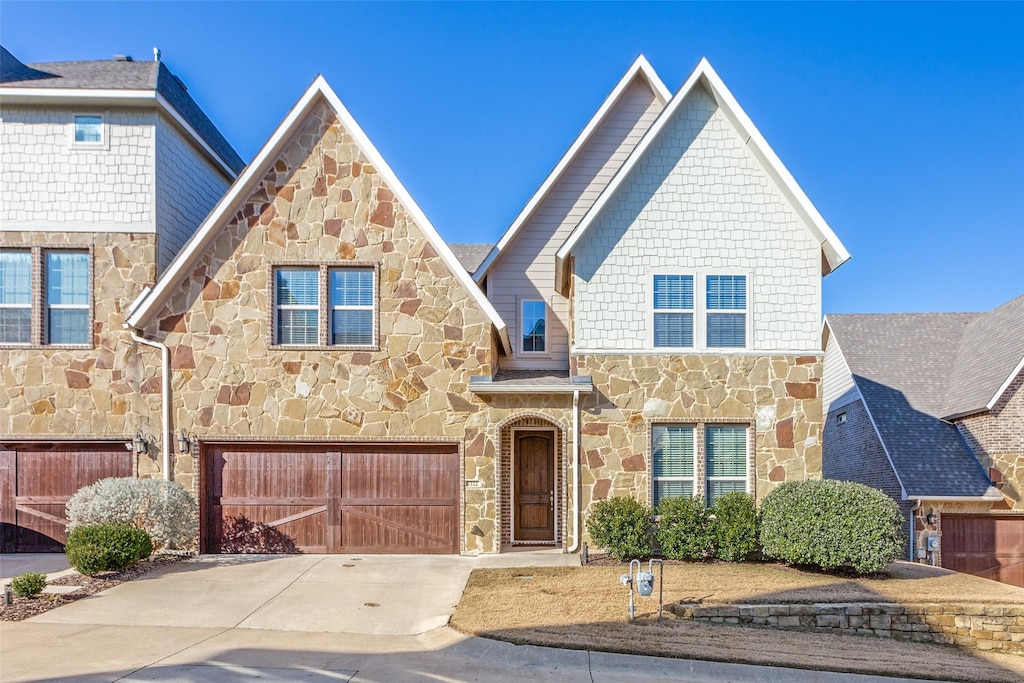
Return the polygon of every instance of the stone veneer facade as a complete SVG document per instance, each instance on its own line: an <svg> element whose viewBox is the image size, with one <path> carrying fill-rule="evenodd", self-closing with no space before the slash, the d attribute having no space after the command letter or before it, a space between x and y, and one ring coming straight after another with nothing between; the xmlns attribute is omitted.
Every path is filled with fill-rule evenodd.
<svg viewBox="0 0 1024 683"><path fill-rule="evenodd" d="M471 374L490 374L495 350L491 323L438 254L325 102L318 104L233 217L227 221L180 288L157 315L152 332L170 347L172 355L175 430L183 427L201 440L253 439L363 441L456 441L464 444L464 479L480 481L481 486L464 490L464 551L497 551L493 525L496 504L493 448L484 447L489 414L468 388ZM272 278L275 265L373 266L377 272L377 345L371 348L277 346L273 342ZM198 493L193 458L177 458L175 477ZM470 532L474 525L485 527L482 536Z"/></svg>
<svg viewBox="0 0 1024 683"><path fill-rule="evenodd" d="M48 345L0 346L0 433L7 439L66 441L107 436L119 440L139 430L159 434L158 403L150 400L159 389L159 380L154 384L144 351L140 354L122 328L127 307L155 279L156 237L153 233L0 232L0 248L33 249L34 300L41 302L42 275L41 256L47 249L89 250L91 258L91 307L92 335L90 344L69 346ZM139 474L147 477L155 472L155 461L145 456L138 462ZM41 326L43 311L38 303L32 324Z"/></svg>

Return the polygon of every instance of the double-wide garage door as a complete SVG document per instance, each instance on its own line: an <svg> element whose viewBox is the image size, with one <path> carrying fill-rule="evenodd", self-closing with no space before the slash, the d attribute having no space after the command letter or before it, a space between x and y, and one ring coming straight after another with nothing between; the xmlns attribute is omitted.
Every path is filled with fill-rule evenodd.
<svg viewBox="0 0 1024 683"><path fill-rule="evenodd" d="M114 443L0 444L0 552L61 552L66 538L65 505L76 491L103 478L133 476L133 454L126 449L124 441Z"/></svg>
<svg viewBox="0 0 1024 683"><path fill-rule="evenodd" d="M941 554L943 567L1018 586L1024 587L1024 516L998 515L963 515L943 514L941 522L942 527Z"/></svg>
<svg viewBox="0 0 1024 683"><path fill-rule="evenodd" d="M206 502L203 535L205 552L287 552L458 553L459 455L454 444L351 445L209 444L204 448Z"/></svg>

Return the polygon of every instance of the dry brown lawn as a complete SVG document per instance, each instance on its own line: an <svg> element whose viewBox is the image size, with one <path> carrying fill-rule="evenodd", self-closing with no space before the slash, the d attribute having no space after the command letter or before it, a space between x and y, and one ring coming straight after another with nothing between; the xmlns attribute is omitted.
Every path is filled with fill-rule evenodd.
<svg viewBox="0 0 1024 683"><path fill-rule="evenodd" d="M450 624L465 633L517 643L614 652L944 680L1010 682L1024 681L1024 657L956 648L952 646L898 642L881 638L696 623L676 618L666 611L660 623L657 619L657 586L654 598L637 598L637 619L629 623L627 612L628 592L618 581L624 566L589 566L474 570ZM669 564L665 568L664 601L712 604L836 602L957 602L1024 603L1024 590L971 576L905 563L891 565L888 578L858 579L806 572L772 564Z"/></svg>

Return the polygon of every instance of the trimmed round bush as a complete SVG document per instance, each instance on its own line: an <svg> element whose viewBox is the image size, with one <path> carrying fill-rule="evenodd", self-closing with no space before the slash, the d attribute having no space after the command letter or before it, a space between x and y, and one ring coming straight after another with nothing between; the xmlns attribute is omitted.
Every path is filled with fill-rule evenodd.
<svg viewBox="0 0 1024 683"><path fill-rule="evenodd" d="M715 532L702 498L686 497L666 497L660 501L657 509L659 517L655 534L656 539L665 557L681 560L705 560L714 555Z"/></svg>
<svg viewBox="0 0 1024 683"><path fill-rule="evenodd" d="M28 572L12 578L10 584L12 591L16 596L26 598L31 598L41 593L45 587L47 582L46 574L34 572Z"/></svg>
<svg viewBox="0 0 1024 683"><path fill-rule="evenodd" d="M786 482L768 494L762 502L760 540L765 556L796 565L807 565L829 570L848 568L861 575L882 570L902 553L904 545L901 513L896 503L880 491L858 483L834 480Z"/></svg>
<svg viewBox="0 0 1024 683"><path fill-rule="evenodd" d="M717 559L732 562L741 562L747 560L757 547L758 539L758 518L753 496L742 492L731 492L716 498L710 511L714 518L712 525L715 549L714 554Z"/></svg>
<svg viewBox="0 0 1024 683"><path fill-rule="evenodd" d="M124 524L143 529L148 533L156 549L179 549L188 550L196 548L198 533L198 508L194 498L179 482L127 477L102 479L77 491L65 506L70 529L80 526L106 524Z"/></svg>
<svg viewBox="0 0 1024 683"><path fill-rule="evenodd" d="M621 561L651 556L650 530L651 524L651 510L634 499L625 497L616 497L595 503L587 519L586 525L592 541L599 548L605 550L616 559Z"/></svg>
<svg viewBox="0 0 1024 683"><path fill-rule="evenodd" d="M133 565L145 558L149 557L153 550L153 545L149 535L143 530L126 524L102 524L91 526L79 526L69 533L65 546L68 561L79 573L91 576L103 571L118 571Z"/></svg>

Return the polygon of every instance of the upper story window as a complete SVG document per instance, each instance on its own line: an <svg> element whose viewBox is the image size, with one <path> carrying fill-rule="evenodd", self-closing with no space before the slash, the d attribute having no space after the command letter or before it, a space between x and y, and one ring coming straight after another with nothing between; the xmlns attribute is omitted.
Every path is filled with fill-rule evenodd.
<svg viewBox="0 0 1024 683"><path fill-rule="evenodd" d="M369 267L332 267L322 266L281 267L274 268L274 344L284 346L323 347L329 346L371 348L375 345L377 304L375 268Z"/></svg>
<svg viewBox="0 0 1024 683"><path fill-rule="evenodd" d="M694 344L694 277L690 275L666 275L654 275L653 318L654 347L691 348Z"/></svg>
<svg viewBox="0 0 1024 683"><path fill-rule="evenodd" d="M104 149L108 148L107 129L104 119L104 115L96 113L82 113L73 115L71 126L71 146L75 148L96 149Z"/></svg>
<svg viewBox="0 0 1024 683"><path fill-rule="evenodd" d="M91 303L90 286L91 278L89 251L35 247L28 249L0 249L0 344L18 344L87 345L91 343ZM41 263L40 269L33 268L33 263Z"/></svg>
<svg viewBox="0 0 1024 683"><path fill-rule="evenodd" d="M748 427L744 425L680 425L661 424L652 426L652 463L652 502L655 506L665 497L702 495L709 506L717 497L733 491L743 492L747 490L749 466L748 449ZM703 463L698 456L702 450L704 454Z"/></svg>
<svg viewBox="0 0 1024 683"><path fill-rule="evenodd" d="M693 274L655 274L653 278L652 317L652 343L654 348L681 349L708 349L747 348L747 275L715 274L699 277Z"/></svg>
<svg viewBox="0 0 1024 683"><path fill-rule="evenodd" d="M31 252L27 250L2 250L0 254L0 343L11 344L28 344L31 340L32 281Z"/></svg>
<svg viewBox="0 0 1024 683"><path fill-rule="evenodd" d="M712 348L744 348L746 345L747 295L745 275L708 275L706 279L706 314L707 318L706 333L707 347Z"/></svg>
<svg viewBox="0 0 1024 683"><path fill-rule="evenodd" d="M547 353L546 338L546 329L547 307L543 300L522 300L521 331L522 340L521 345L521 352L530 354L535 353Z"/></svg>

